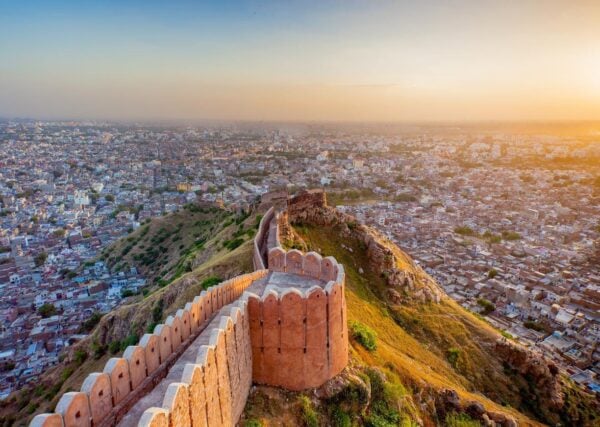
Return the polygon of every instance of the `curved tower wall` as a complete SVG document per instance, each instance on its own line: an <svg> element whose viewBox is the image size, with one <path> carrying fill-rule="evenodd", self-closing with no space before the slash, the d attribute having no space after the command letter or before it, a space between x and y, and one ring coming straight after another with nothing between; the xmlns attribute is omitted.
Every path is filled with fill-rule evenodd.
<svg viewBox="0 0 600 427"><path fill-rule="evenodd" d="M341 372L348 364L348 337L346 313L346 303L344 294L345 278L343 267L330 257L322 259L318 254L313 253L303 254L298 251L285 252L280 248L273 248L269 253L270 271L288 272L328 282L324 289L318 286L302 291L296 288L289 288L279 292L272 290L266 292L262 297L252 294L248 298L248 308L250 323L250 340L252 345L253 379L255 383L280 387L296 391L318 387Z"/></svg>

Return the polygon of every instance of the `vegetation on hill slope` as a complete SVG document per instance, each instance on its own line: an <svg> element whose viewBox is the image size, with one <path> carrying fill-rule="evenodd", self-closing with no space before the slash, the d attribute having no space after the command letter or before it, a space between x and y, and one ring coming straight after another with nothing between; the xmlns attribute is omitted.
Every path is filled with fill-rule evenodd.
<svg viewBox="0 0 600 427"><path fill-rule="evenodd" d="M125 271L134 265L147 279L150 286L164 286L208 260L214 252L222 249L226 246L231 249L254 236L256 228L242 224L247 219L247 215L238 215L211 205L202 205L188 204L178 211L169 215L155 219L144 224L134 232L104 250L102 256L113 270Z"/></svg>
<svg viewBox="0 0 600 427"><path fill-rule="evenodd" d="M289 245L333 256L345 266L347 285L346 292L351 338L351 365L340 384L328 384L324 390L300 394L292 394L263 387L256 388L249 399L244 419L265 425L292 424L348 426L353 425L385 426L398 425L478 425L483 411L500 419L506 414L520 425L537 425L541 423L556 425L591 425L598 420L597 408L592 399L567 382L563 382L564 403L559 409L530 373L522 374L499 356L496 351L500 333L476 315L465 310L449 298L444 298L438 303L411 297L406 289L400 304L389 299L389 287L385 273L373 267L363 240L356 237L361 233L354 223L347 222L326 226L305 222L294 226L293 238L284 239ZM388 243L396 266L411 273L417 282L430 286L432 280L394 245Z"/></svg>
<svg viewBox="0 0 600 427"><path fill-rule="evenodd" d="M119 263L123 266L136 266L151 279L145 293L128 298L123 305L107 314L94 316L84 327L89 330L89 336L66 351L63 362L44 373L37 383L12 395L0 408L0 426L26 425L35 414L53 410L61 395L68 391L78 390L88 373L101 371L109 357L120 356L128 345L136 344L141 336L182 307L203 289L228 278L252 271L252 242L260 217L256 212L249 214L235 214L215 207L187 206L182 210L163 217L154 219L133 233L117 242L106 251L108 262L115 266ZM147 248L167 248L149 256L149 263L137 254L146 254ZM124 255L122 250L129 247Z"/></svg>
<svg viewBox="0 0 600 427"><path fill-rule="evenodd" d="M399 292L402 303L390 299L388 277L369 262L368 249L356 234L360 229L352 222L326 227L307 221L295 226L291 245L334 256L344 265L347 276L346 294L351 337L351 364L344 373L321 388L307 393L294 393L268 387L255 387L248 401L243 421L246 426L275 425L391 426L434 425L463 426L478 425L482 410L492 414L507 414L522 425L539 425L538 421L566 425L591 425L598 416L591 401L574 387L564 386L564 405L559 409L550 406L532 378L503 362L495 351L495 342L501 336L490 325L445 297L439 304L412 297L410 290ZM145 332L174 312L210 284L252 270L252 237L260 216L255 212L250 215L237 215L207 207L188 207L181 211L152 221L115 245L106 254L110 264L134 265L151 278L147 294L130 297L125 305L89 323L90 335L67 353L62 364L44 374L36 386L13 395L1 409L0 425L26 425L33 414L52 410L61 394L70 390L77 390L89 372L101 371L108 358L119 354ZM390 245L394 266L411 273L422 286L432 286L432 281L397 247ZM145 262L143 257L153 240L167 249L152 257L152 263ZM119 255L128 246L127 254Z"/></svg>

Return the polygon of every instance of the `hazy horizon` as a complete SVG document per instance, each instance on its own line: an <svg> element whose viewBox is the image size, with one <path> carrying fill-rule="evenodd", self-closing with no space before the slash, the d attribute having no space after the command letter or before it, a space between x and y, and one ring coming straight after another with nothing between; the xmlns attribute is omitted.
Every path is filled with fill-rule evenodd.
<svg viewBox="0 0 600 427"><path fill-rule="evenodd" d="M311 4L304 2L241 2L231 6L213 2L103 2L100 6L67 1L5 4L0 5L0 118L29 117L38 119L144 121L228 121L383 123L426 123L596 121L600 119L600 1L532 1L511 5L489 1L421 2L415 5L386 2L332 2Z"/></svg>

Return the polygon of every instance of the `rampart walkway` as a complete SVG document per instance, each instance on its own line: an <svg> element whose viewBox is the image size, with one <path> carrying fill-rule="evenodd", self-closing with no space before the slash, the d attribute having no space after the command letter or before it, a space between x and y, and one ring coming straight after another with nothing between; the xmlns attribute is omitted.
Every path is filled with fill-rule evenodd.
<svg viewBox="0 0 600 427"><path fill-rule="evenodd" d="M300 390L319 386L340 372L348 363L348 349L343 267L330 257L324 258L313 252L306 254L296 250L287 252L280 247L277 215L272 207L262 218L254 243L253 261L255 272L230 279L203 292L140 340L138 345L128 347L122 358L111 358L101 373L90 374L78 392L65 393L58 402L55 413L36 416L30 425L47 427L146 426L158 427L217 426L231 426L236 424L242 414L252 382L283 387L290 390Z"/></svg>

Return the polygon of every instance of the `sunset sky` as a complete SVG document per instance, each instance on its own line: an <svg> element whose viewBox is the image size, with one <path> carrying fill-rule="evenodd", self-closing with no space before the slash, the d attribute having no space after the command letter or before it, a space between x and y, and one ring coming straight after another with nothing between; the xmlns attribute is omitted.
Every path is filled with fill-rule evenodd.
<svg viewBox="0 0 600 427"><path fill-rule="evenodd" d="M195 119L357 121L549 120L600 120L600 1L526 1L421 1L415 2L351 1L321 2L298 1L248 2L120 1L0 1L0 117L116 119L120 120Z"/></svg>

